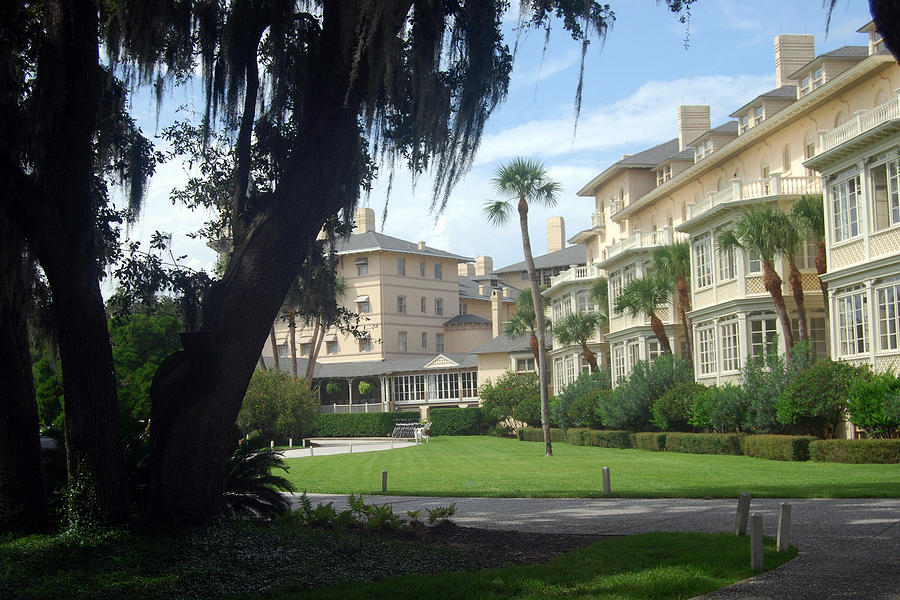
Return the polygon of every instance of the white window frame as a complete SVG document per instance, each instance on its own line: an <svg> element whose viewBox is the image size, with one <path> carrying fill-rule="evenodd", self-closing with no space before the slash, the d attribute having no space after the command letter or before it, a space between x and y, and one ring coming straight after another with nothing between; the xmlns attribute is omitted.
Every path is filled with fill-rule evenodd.
<svg viewBox="0 0 900 600"><path fill-rule="evenodd" d="M838 342L837 347L839 356L844 357L864 354L869 351L868 326L868 297L865 290L855 290L848 293L836 295L835 301L838 318Z"/></svg>
<svg viewBox="0 0 900 600"><path fill-rule="evenodd" d="M737 320L733 319L719 324L719 328L721 343L721 372L725 373L732 372L740 371L740 348L739 325Z"/></svg>
<svg viewBox="0 0 900 600"><path fill-rule="evenodd" d="M434 279L438 280L442 280L442 264L438 262L437 262L435 263L434 264Z"/></svg>
<svg viewBox="0 0 900 600"><path fill-rule="evenodd" d="M751 356L766 352L778 334L778 322L775 315L765 315L749 319L749 348ZM758 336L758 341L754 338Z"/></svg>
<svg viewBox="0 0 900 600"><path fill-rule="evenodd" d="M879 285L875 290L877 312L879 351L895 351L900 349L900 281L895 280L887 285Z"/></svg>
<svg viewBox="0 0 900 600"><path fill-rule="evenodd" d="M397 313L407 313L406 295L397 295Z"/></svg>
<svg viewBox="0 0 900 600"><path fill-rule="evenodd" d="M900 158L894 158L875 165L870 169L870 175L872 194L872 206L874 221L874 231L880 231L900 225ZM879 223L877 211L877 200L875 170L884 168L885 186L885 194L886 222Z"/></svg>
<svg viewBox="0 0 900 600"><path fill-rule="evenodd" d="M717 369L716 336L716 330L714 325L706 325L697 329L697 364L700 375L708 375L715 374Z"/></svg>
<svg viewBox="0 0 900 600"><path fill-rule="evenodd" d="M397 275L402 276L406 275L405 265L406 263L405 258L397 258Z"/></svg>
<svg viewBox="0 0 900 600"><path fill-rule="evenodd" d="M444 352L444 339L445 337L443 333L435 333L435 351L439 354Z"/></svg>
<svg viewBox="0 0 900 600"><path fill-rule="evenodd" d="M713 284L712 256L712 236L708 233L699 236L694 243L694 274L698 289L708 287Z"/></svg>
<svg viewBox="0 0 900 600"><path fill-rule="evenodd" d="M408 333L405 331L398 331L398 348L399 352L408 352Z"/></svg>
<svg viewBox="0 0 900 600"><path fill-rule="evenodd" d="M359 351L360 353L367 352L372 352L372 339L369 337L363 337L358 339Z"/></svg>
<svg viewBox="0 0 900 600"><path fill-rule="evenodd" d="M861 236L861 212L860 199L861 193L860 176L858 173L850 177L841 180L831 185L831 204L833 220L832 231L833 243L839 243L853 239Z"/></svg>
<svg viewBox="0 0 900 600"><path fill-rule="evenodd" d="M435 315L442 316L444 315L443 298L435 298L434 303L434 309Z"/></svg>
<svg viewBox="0 0 900 600"><path fill-rule="evenodd" d="M718 253L718 282L725 282L735 279L737 275L737 269L735 253L733 248L729 248Z"/></svg>

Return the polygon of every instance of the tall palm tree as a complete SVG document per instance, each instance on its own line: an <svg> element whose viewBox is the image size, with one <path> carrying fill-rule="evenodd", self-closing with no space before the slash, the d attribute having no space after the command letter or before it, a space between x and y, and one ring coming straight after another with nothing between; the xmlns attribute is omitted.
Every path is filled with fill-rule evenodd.
<svg viewBox="0 0 900 600"><path fill-rule="evenodd" d="M596 279L592 285L590 291L590 295L597 305L597 311L599 321L598 328L603 335L609 331L609 315L610 311L608 291L608 278L600 276Z"/></svg>
<svg viewBox="0 0 900 600"><path fill-rule="evenodd" d="M614 300L613 307L616 314L629 313L632 319L642 315L649 319L651 328L659 341L663 352L671 355L671 345L663 323L656 313L659 308L665 306L670 300L670 289L665 279L656 273L650 273L641 278L634 279L624 286L620 293Z"/></svg>
<svg viewBox="0 0 900 600"><path fill-rule="evenodd" d="M777 220L776 209L770 206L751 206L746 209L742 215L732 222L731 227L719 234L718 243L719 251L740 250L758 255L762 263L764 288L770 293L773 300L787 348L785 360L790 361L794 341L789 318L782 293L782 280L774 268L774 259L778 252L772 225Z"/></svg>
<svg viewBox="0 0 900 600"><path fill-rule="evenodd" d="M656 271L667 280L671 288L677 292L680 309L680 315L685 337L688 360L693 366L693 345L692 326L687 314L691 309L690 273L691 269L690 250L690 243L686 241L678 241L655 249L653 255L654 266Z"/></svg>
<svg viewBox="0 0 900 600"><path fill-rule="evenodd" d="M530 288L521 291L515 301L515 308L505 326L504 330L507 335L511 336L530 335L529 345L535 360L535 364L539 364L539 345L536 333L537 329L534 307ZM542 295L541 299L542 305L545 309L548 301ZM548 319L545 324L550 329L550 323Z"/></svg>
<svg viewBox="0 0 900 600"><path fill-rule="evenodd" d="M513 202L517 201L516 208L518 212L527 273L529 277L536 320L536 325L539 350L539 374L541 385L541 417L545 441L545 455L552 456L549 421L549 402L547 390L548 377L545 344L546 328L544 314L540 298L539 283L535 269L528 230L528 217L529 203L535 203L546 206L554 206L561 185L549 178L542 163L524 158L515 158L509 164L499 166L492 181L496 193L506 199L487 202L483 210L488 221L497 226L504 224L509 220L513 209Z"/></svg>
<svg viewBox="0 0 900 600"><path fill-rule="evenodd" d="M792 203L791 216L800 232L807 238L811 238L816 244L817 248L815 263L824 305L826 323L829 318L829 304L827 300L828 284L821 278L827 271L827 259L825 239L825 212L822 194L802 195Z"/></svg>
<svg viewBox="0 0 900 600"><path fill-rule="evenodd" d="M291 284L280 312L281 319L287 322L289 333L288 339L291 359L291 373L295 380L298 376L296 341L297 318L299 315L299 310L302 300L302 295L301 284L299 278L295 278Z"/></svg>
<svg viewBox="0 0 900 600"><path fill-rule="evenodd" d="M808 340L807 320L806 316L805 303L801 274L796 264L796 255L804 246L804 239L794 222L783 212L776 209L775 214L775 219L772 224L772 233L778 254L788 265L789 274L788 280L797 309L798 323L798 332L800 341Z"/></svg>
<svg viewBox="0 0 900 600"><path fill-rule="evenodd" d="M578 344L582 349L582 355L589 364L592 372L596 372L598 367L595 353L588 347L588 340L592 338L597 331L602 321L602 314L594 312L571 313L555 324L553 334L562 345Z"/></svg>

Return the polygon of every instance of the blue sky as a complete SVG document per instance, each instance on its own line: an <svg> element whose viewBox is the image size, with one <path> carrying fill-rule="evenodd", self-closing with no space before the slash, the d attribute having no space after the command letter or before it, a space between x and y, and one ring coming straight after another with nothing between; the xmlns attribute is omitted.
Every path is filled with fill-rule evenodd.
<svg viewBox="0 0 900 600"><path fill-rule="evenodd" d="M593 199L576 197L577 190L625 153L634 153L677 136L676 106L683 104L710 104L713 126L728 120L727 115L759 93L774 87L774 36L783 33L815 34L817 54L846 45L866 45L866 36L855 31L870 20L866 0L838 0L827 37L825 33L826 14L819 0L698 0L687 26L653 0L611 0L617 18L604 44L595 41L588 52L581 117L574 137L573 103L581 49L558 26L542 58L543 34L535 31L520 38L508 100L491 117L472 172L458 185L442 215L429 214L431 185L424 176L413 189L407 172L396 171L384 233L412 241L425 240L429 245L466 256L491 255L497 268L523 259L517 222L495 230L480 217L483 203L493 197L489 181L498 165L519 155L543 160L552 177L563 185L556 208L534 208L530 214L530 233L535 256L546 252L545 220L550 216L565 216L567 238L589 226ZM168 192L186 178L181 164L172 163L161 166L151 184L143 219L128 235L144 241L155 230L173 233L175 255L187 254L189 267L211 269L215 253L183 234L198 228L207 216L171 206ZM154 103L144 94L135 95L134 109L145 132L152 133L172 119L171 106L197 102L196 110L202 110L199 87L174 91L157 123ZM384 205L385 185L379 182L365 203L380 216ZM511 45L515 15L505 20Z"/></svg>

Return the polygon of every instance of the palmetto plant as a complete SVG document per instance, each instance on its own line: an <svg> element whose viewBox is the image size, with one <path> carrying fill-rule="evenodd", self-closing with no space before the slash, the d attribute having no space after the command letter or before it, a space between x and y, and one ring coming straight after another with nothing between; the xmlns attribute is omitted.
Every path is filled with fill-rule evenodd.
<svg viewBox="0 0 900 600"><path fill-rule="evenodd" d="M555 204L560 185L548 177L543 164L537 161L523 158L515 158L509 164L499 166L492 181L495 191L504 199L487 202L484 208L485 215L489 222L497 226L505 224L511 217L514 205L518 213L527 273L530 280L539 350L538 355L539 374L541 382L541 417L545 441L545 455L552 456L549 425L549 399L547 393L548 372L544 347L546 327L540 297L539 284L535 270L528 229L528 218L529 202L551 207Z"/></svg>
<svg viewBox="0 0 900 600"><path fill-rule="evenodd" d="M287 511L290 507L290 502L277 491L293 491L293 486L286 478L275 474L274 470L279 469L288 472L281 453L269 448L256 448L247 440L241 442L239 433L234 448L227 461L224 497L225 512L235 516L244 516L269 518Z"/></svg>
<svg viewBox="0 0 900 600"><path fill-rule="evenodd" d="M687 312L691 310L691 299L690 276L691 267L690 252L690 244L686 241L679 241L655 249L653 254L654 268L677 295L679 301L680 315L685 337L687 354L689 362L693 365L693 343L692 328L690 320L687 316Z"/></svg>
<svg viewBox="0 0 900 600"><path fill-rule="evenodd" d="M827 299L828 284L822 280L822 275L827 272L827 260L825 238L825 213L822 194L813 194L802 196L793 202L791 209L791 217L797 228L803 236L814 241L817 247L815 262L820 287L823 299ZM824 304L826 321L828 318L828 312L829 306L826 300Z"/></svg>
<svg viewBox="0 0 900 600"><path fill-rule="evenodd" d="M665 279L656 273L650 273L641 278L634 279L624 286L619 294L615 299L613 307L616 314L629 313L632 318L636 318L642 315L649 319L651 328L659 341L663 353L671 354L671 345L663 324L656 313L670 301L670 289Z"/></svg>
<svg viewBox="0 0 900 600"><path fill-rule="evenodd" d="M582 349L582 355L589 364L592 372L596 372L598 367L595 353L588 346L588 342L598 330L603 320L603 316L595 312L582 312L569 314L555 324L553 331L554 336L562 345L578 344Z"/></svg>

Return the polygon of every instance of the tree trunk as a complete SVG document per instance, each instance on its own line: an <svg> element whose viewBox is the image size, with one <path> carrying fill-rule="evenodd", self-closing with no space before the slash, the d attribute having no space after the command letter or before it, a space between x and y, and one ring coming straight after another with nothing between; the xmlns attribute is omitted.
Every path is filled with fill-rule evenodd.
<svg viewBox="0 0 900 600"><path fill-rule="evenodd" d="M538 352L539 352L539 346L538 339L535 333L531 331L529 342L529 347L534 357L536 366L540 360Z"/></svg>
<svg viewBox="0 0 900 600"><path fill-rule="evenodd" d="M271 349L273 354L273 358L274 366L275 371L280 371L280 362L279 351L277 343L274 321L270 325L269 337Z"/></svg>
<svg viewBox="0 0 900 600"><path fill-rule="evenodd" d="M314 375L318 352L320 345L319 339L321 328L321 319L317 317L315 320L315 324L310 344L310 353L307 362L305 376L308 388L311 389Z"/></svg>
<svg viewBox="0 0 900 600"><path fill-rule="evenodd" d="M772 297L779 320L786 345L785 362L791 362L791 353L794 343L790 320L786 308L782 292L782 280L772 265L771 261L763 260L763 267L764 275L763 279L765 288Z"/></svg>
<svg viewBox="0 0 900 600"><path fill-rule="evenodd" d="M672 353L670 342L663 323L654 313L649 313L650 326L660 343L662 353L668 354Z"/></svg>
<svg viewBox="0 0 900 600"><path fill-rule="evenodd" d="M807 320L801 274L795 263L790 260L789 267L789 282L794 300L797 306L798 324L798 333L800 341L807 341L809 337L807 325Z"/></svg>
<svg viewBox="0 0 900 600"><path fill-rule="evenodd" d="M261 352L258 361L259 366L262 372L263 371L267 371L267 368L266 363L262 354Z"/></svg>
<svg viewBox="0 0 900 600"><path fill-rule="evenodd" d="M691 310L690 287L684 277L679 277L677 284L680 308L680 314L684 332L685 338L687 358L693 370L693 343L692 324L686 313Z"/></svg>
<svg viewBox="0 0 900 600"><path fill-rule="evenodd" d="M583 356L590 366L591 370L591 373L597 372L598 368L596 357L595 353L588 347L586 343L581 343Z"/></svg>
<svg viewBox="0 0 900 600"><path fill-rule="evenodd" d="M824 305L824 312L826 324L829 323L829 317L830 311L828 295L828 284L821 278L827 271L827 260L826 247L824 243L817 243L817 254L815 260L818 278Z"/></svg>
<svg viewBox="0 0 900 600"><path fill-rule="evenodd" d="M529 276L537 331L538 351L538 363L541 399L541 420L545 443L545 456L552 456L552 448L549 418L549 410L547 360L545 349L545 319L540 291L531 250L527 216L528 212L528 205L524 198L520 198L518 205L521 232L527 272Z"/></svg>
<svg viewBox="0 0 900 600"><path fill-rule="evenodd" d="M296 348L296 313L292 307L289 311L289 318L288 322L289 328L289 341L291 360L291 368L292 376L295 381L298 377L297 357Z"/></svg>

